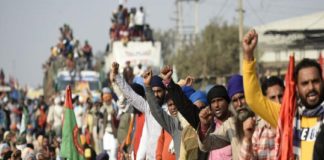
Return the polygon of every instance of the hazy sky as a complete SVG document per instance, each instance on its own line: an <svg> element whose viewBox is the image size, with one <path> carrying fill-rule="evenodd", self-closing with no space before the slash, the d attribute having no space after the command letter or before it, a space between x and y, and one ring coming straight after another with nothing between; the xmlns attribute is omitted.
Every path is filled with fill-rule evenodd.
<svg viewBox="0 0 324 160"><path fill-rule="evenodd" d="M65 23L69 24L73 28L74 37L80 40L83 44L84 40L88 40L93 47L94 52L103 51L108 41L108 31L112 11L118 6L118 0L17 0L0 0L0 68L3 68L6 74L6 79L11 75L17 78L22 85L27 84L33 86L41 85L42 82L43 72L41 67L50 54L50 47L56 44L60 35L58 28ZM245 15L244 24L247 26L254 26L268 23L277 20L313 13L313 12L324 11L324 0L244 0ZM129 0L125 3L127 7L136 7L143 6L147 14L147 22L151 25L154 30L164 30L175 27L175 22L171 19L175 17L175 0ZM199 28L202 29L213 17L220 17L229 22L233 22L236 16L237 0L201 0L199 11ZM194 16L192 12L195 6L188 3L184 5L185 25L193 24Z"/></svg>

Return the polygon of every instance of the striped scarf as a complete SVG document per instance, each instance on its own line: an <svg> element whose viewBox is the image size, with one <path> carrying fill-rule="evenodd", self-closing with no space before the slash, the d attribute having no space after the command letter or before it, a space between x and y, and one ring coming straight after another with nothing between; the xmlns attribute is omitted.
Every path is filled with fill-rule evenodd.
<svg viewBox="0 0 324 160"><path fill-rule="evenodd" d="M293 150L295 158L293 159L300 159L300 148L302 139L301 138L302 133L301 122L301 118L304 117L318 117L317 120L318 124L314 127L318 128L316 127L320 128L320 125L323 124L324 116L324 101L317 107L313 109L308 109L303 105L302 105L300 99L297 104L297 110L295 116L294 115L293 126L294 130L293 135ZM315 136L317 137L318 132L319 134L319 128L318 131Z"/></svg>

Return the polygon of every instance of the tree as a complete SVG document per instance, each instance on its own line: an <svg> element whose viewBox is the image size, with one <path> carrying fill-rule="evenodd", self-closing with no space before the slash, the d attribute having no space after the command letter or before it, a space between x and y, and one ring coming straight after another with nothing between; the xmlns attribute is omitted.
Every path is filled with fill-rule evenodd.
<svg viewBox="0 0 324 160"><path fill-rule="evenodd" d="M238 33L238 29L237 25L232 24L230 25L225 22L222 22L218 20L214 20L209 23L198 37L193 45L187 45L180 49L178 53L174 55L169 59L168 63L176 65L179 76L183 78L189 74L196 77L200 77L217 76L217 77L224 76L239 72L239 48Z"/></svg>
<svg viewBox="0 0 324 160"><path fill-rule="evenodd" d="M166 31L157 30L159 31L155 32L154 33L154 39L161 42L162 58L164 60L164 64L165 63L169 62L167 61L174 52L175 44L175 38L176 32L174 30L170 29Z"/></svg>

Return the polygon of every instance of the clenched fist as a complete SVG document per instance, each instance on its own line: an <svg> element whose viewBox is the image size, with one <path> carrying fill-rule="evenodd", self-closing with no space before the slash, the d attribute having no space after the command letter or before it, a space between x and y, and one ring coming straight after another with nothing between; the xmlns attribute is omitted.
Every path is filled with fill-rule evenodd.
<svg viewBox="0 0 324 160"><path fill-rule="evenodd" d="M256 122L255 117L250 117L244 121L243 124L244 137L249 139L252 138L253 133L255 128L255 124Z"/></svg>
<svg viewBox="0 0 324 160"><path fill-rule="evenodd" d="M200 121L201 125L202 125L208 128L212 121L213 117L213 115L209 107L205 107L207 108L202 109L199 114Z"/></svg>
<svg viewBox="0 0 324 160"><path fill-rule="evenodd" d="M242 44L243 47L244 57L245 60L252 61L254 59L253 54L255 48L257 44L258 39L258 35L254 29L252 29L244 36Z"/></svg>
<svg viewBox="0 0 324 160"><path fill-rule="evenodd" d="M118 73L119 65L117 62L113 62L112 65L110 73L110 81L113 82L115 81L115 78Z"/></svg>
<svg viewBox="0 0 324 160"><path fill-rule="evenodd" d="M152 74L153 74L151 69L149 70L145 72L144 72L143 76L144 80L144 84L146 87L150 87L150 83L152 78Z"/></svg>
<svg viewBox="0 0 324 160"><path fill-rule="evenodd" d="M167 81L171 80L172 75L173 71L171 67L167 65L168 66L164 66L161 70L161 77L162 79Z"/></svg>

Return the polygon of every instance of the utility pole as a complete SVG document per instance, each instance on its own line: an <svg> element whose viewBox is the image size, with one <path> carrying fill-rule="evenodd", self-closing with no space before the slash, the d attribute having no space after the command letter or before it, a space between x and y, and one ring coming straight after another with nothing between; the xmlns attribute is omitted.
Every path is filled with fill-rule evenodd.
<svg viewBox="0 0 324 160"><path fill-rule="evenodd" d="M183 35L182 30L183 29L182 20L181 2L180 1L182 0L176 0L176 27L176 43L175 47L177 51L180 47L181 49L182 43L182 39Z"/></svg>
<svg viewBox="0 0 324 160"><path fill-rule="evenodd" d="M242 72L242 68L240 67L242 67L243 59L242 42L243 38L243 30L244 26L243 21L244 15L243 15L244 13L243 4L242 0L238 0L238 8L237 10L238 14L239 26L238 24L239 34L239 63L240 61L239 66L239 70L240 74Z"/></svg>
<svg viewBox="0 0 324 160"><path fill-rule="evenodd" d="M195 0L195 24L194 29L195 39L197 37L199 30L199 0Z"/></svg>
<svg viewBox="0 0 324 160"><path fill-rule="evenodd" d="M199 30L199 0L175 0L176 10L176 19L175 17L176 25L176 44L175 46L176 50L180 48L185 44L189 42L189 43L193 43L198 34ZM183 14L183 5L186 5L186 3L190 5L194 4L194 24L189 25L185 26Z"/></svg>

